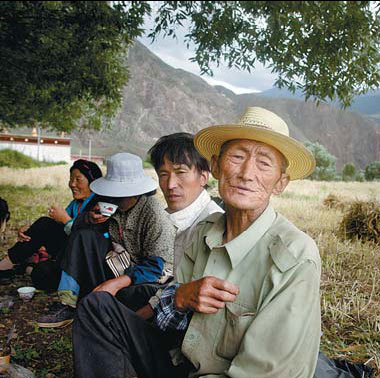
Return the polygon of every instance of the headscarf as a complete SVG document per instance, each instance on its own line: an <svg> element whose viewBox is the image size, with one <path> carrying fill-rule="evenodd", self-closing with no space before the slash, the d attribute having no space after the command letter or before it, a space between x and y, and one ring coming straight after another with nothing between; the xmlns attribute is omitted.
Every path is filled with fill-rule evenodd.
<svg viewBox="0 0 380 378"><path fill-rule="evenodd" d="M97 164L83 159L78 159L80 160L76 160L70 169L71 174L72 170L77 169L86 177L89 183L89 184L96 179L102 177L102 173L100 169Z"/></svg>

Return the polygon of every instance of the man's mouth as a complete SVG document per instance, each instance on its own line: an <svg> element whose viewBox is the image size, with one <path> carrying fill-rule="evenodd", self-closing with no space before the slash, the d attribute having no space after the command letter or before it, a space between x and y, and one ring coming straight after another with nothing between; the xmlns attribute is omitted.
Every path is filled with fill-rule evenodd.
<svg viewBox="0 0 380 378"><path fill-rule="evenodd" d="M232 185L232 188L237 191L246 192L253 192L255 191L250 188L244 186L238 185Z"/></svg>
<svg viewBox="0 0 380 378"><path fill-rule="evenodd" d="M168 198L170 199L168 200L177 200L182 197L178 194L169 194Z"/></svg>

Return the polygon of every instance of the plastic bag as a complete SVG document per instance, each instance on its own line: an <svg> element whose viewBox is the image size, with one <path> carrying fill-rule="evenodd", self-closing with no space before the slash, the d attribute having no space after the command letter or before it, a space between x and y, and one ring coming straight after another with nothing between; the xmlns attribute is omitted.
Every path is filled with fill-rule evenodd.
<svg viewBox="0 0 380 378"><path fill-rule="evenodd" d="M318 360L314 378L373 378L374 369L370 367L360 363L355 364L344 360L333 360L328 358L321 352L319 352Z"/></svg>

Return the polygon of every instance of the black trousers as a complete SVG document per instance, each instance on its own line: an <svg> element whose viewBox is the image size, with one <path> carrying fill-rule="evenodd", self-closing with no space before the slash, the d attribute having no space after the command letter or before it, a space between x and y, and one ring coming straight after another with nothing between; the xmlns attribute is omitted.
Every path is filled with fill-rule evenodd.
<svg viewBox="0 0 380 378"><path fill-rule="evenodd" d="M65 248L68 238L64 230L63 224L59 223L48 217L41 217L29 227L29 229L24 233L32 238L29 242L17 242L13 247L8 250L8 255L13 264L22 264L37 251L41 246L45 246L49 255L56 259L61 255Z"/></svg>
<svg viewBox="0 0 380 378"><path fill-rule="evenodd" d="M71 233L62 261L61 268L68 274L75 279L80 286L80 291L79 298L83 297L92 291L96 286L109 279L114 277L111 271L105 262L105 256L111 248L111 240L105 238L102 233L96 230L88 228L82 228Z"/></svg>
<svg viewBox="0 0 380 378"><path fill-rule="evenodd" d="M95 287L109 279L115 278L105 261L105 256L111 248L111 244L110 239L106 239L101 232L90 228L83 228L71 233L67 248L62 261L62 269L68 274L76 280L80 287L79 300L90 293ZM117 296L120 301L135 311L145 305L151 296L153 296L158 289L167 286L153 283L146 283L139 285L133 285L118 292Z"/></svg>
<svg viewBox="0 0 380 378"><path fill-rule="evenodd" d="M184 336L184 332L175 331L163 332L153 324L141 318L107 292L94 292L83 298L78 307L72 330L73 334L74 367L76 378L125 378L138 376L140 378L187 378L191 366L189 362L174 367L168 351L180 345Z"/></svg>
<svg viewBox="0 0 380 378"><path fill-rule="evenodd" d="M57 290L61 274L60 261L65 250L68 238L64 230L63 224L59 223L48 217L41 217L31 225L31 227L24 233L32 238L29 242L17 242L13 247L9 249L8 254L11 261L15 264L26 264L27 260L36 252L38 251L41 246L45 246L47 251L52 258L52 260L37 263L32 272L31 278L34 286L38 289L49 291L53 291Z"/></svg>

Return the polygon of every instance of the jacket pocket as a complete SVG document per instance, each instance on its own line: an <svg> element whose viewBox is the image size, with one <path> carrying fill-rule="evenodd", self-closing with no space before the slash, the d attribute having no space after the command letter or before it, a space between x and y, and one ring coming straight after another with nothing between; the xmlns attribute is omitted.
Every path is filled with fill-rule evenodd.
<svg viewBox="0 0 380 378"><path fill-rule="evenodd" d="M220 327L217 339L216 354L221 357L232 360L238 352L245 333L252 322L256 314L256 312L238 304L234 303L228 303L224 309L223 325Z"/></svg>

